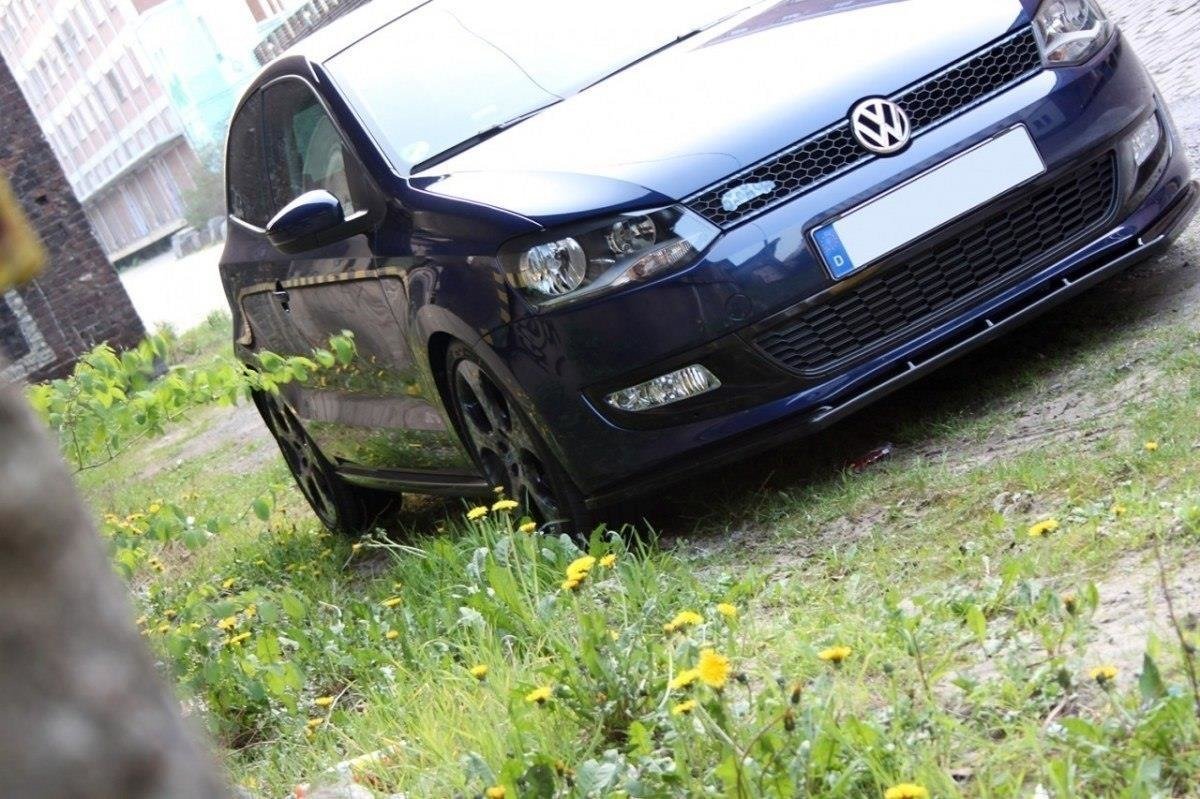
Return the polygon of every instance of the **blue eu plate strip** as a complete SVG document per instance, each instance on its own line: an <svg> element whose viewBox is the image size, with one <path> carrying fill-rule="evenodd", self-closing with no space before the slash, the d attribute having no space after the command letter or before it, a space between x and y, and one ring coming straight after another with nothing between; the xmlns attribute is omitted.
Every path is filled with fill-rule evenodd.
<svg viewBox="0 0 1200 799"><path fill-rule="evenodd" d="M836 279L844 278L854 272L857 268L851 259L839 235L831 224L813 231L813 237L832 275Z"/></svg>

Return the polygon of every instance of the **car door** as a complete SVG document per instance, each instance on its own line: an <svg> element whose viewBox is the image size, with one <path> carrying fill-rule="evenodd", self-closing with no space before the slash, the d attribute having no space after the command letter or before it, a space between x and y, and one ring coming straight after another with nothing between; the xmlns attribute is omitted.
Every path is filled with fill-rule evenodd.
<svg viewBox="0 0 1200 799"><path fill-rule="evenodd" d="M294 324L281 284L289 279L290 260L271 247L265 236L265 229L273 213L273 201L268 187L264 152L262 92L257 90L243 102L231 121L226 164L229 217L226 243L219 268L235 325L235 339L243 357L251 361L256 354L267 351L286 356L311 354L311 345Z"/></svg>
<svg viewBox="0 0 1200 799"><path fill-rule="evenodd" d="M366 469L460 471L471 466L434 405L425 400L426 391L380 281L382 275L394 281L406 275L405 259L382 259L374 252L370 235L360 234L328 246L286 258L277 284L257 302L275 305L263 312L276 315L283 304L291 329L310 348L328 346L329 337L345 330L353 332L358 356L348 365L318 374L313 382L291 388L288 401L325 454L342 465ZM331 115L307 81L294 76L268 84L263 91L264 149L267 182L275 212L306 192L322 188L338 199L348 220L359 214L382 215L382 199Z"/></svg>

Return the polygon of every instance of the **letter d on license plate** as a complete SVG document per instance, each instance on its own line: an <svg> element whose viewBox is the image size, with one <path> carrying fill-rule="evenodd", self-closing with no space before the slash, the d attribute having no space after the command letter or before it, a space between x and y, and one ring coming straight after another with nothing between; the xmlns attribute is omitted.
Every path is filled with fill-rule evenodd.
<svg viewBox="0 0 1200 799"><path fill-rule="evenodd" d="M845 214L837 220L812 231L812 237L833 279L844 278L948 223L982 206L1044 172L1045 166L1026 128L1018 126L929 170L921 175Z"/></svg>

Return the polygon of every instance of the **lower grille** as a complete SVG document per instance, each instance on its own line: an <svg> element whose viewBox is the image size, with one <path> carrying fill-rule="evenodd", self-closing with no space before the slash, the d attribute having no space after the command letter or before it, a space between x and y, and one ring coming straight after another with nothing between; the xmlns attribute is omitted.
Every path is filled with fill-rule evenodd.
<svg viewBox="0 0 1200 799"><path fill-rule="evenodd" d="M756 339L756 343L768 356L789 369L815 374L865 358L892 339L930 327L968 300L982 300L1039 266L1051 252L1093 230L1110 215L1116 194L1115 160L1111 155L1066 173L1050 183L1028 189L1024 195L997 212L993 207L977 213L977 221L949 240L927 250L914 252L902 263L819 306L814 306Z"/></svg>

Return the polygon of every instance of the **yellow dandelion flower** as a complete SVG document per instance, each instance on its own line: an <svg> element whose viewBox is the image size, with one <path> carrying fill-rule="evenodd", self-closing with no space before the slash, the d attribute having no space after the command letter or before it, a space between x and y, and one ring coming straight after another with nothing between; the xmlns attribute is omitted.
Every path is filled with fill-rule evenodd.
<svg viewBox="0 0 1200 799"><path fill-rule="evenodd" d="M1057 519L1049 518L1032 525L1028 530L1028 535L1032 538L1038 538L1043 537L1055 532L1060 528L1060 524Z"/></svg>
<svg viewBox="0 0 1200 799"><path fill-rule="evenodd" d="M602 557L599 562L600 566L607 568L611 568L617 563L617 555L611 553Z"/></svg>
<svg viewBox="0 0 1200 799"><path fill-rule="evenodd" d="M520 525L518 528L518 532L525 534L532 534L537 531L538 527L537 522L530 521Z"/></svg>
<svg viewBox="0 0 1200 799"><path fill-rule="evenodd" d="M476 506L468 511L466 515L468 519L474 521L483 518L489 511L488 506Z"/></svg>
<svg viewBox="0 0 1200 799"><path fill-rule="evenodd" d="M503 496L505 492L505 489L503 485L498 485L493 488L493 493L497 496Z"/></svg>
<svg viewBox="0 0 1200 799"><path fill-rule="evenodd" d="M564 580L560 584L560 588L565 591L572 591L578 589L582 582L580 579L573 579L569 578Z"/></svg>
<svg viewBox="0 0 1200 799"><path fill-rule="evenodd" d="M668 623L664 625L664 631L669 632L673 632L703 623L703 616L696 612L690 610L686 610L679 613Z"/></svg>
<svg viewBox="0 0 1200 799"><path fill-rule="evenodd" d="M228 640L228 645L240 645L244 641L250 637L251 633L247 631L234 636Z"/></svg>
<svg viewBox="0 0 1200 799"><path fill-rule="evenodd" d="M399 637L400 633L396 630L390 630L385 633L385 638L388 640L393 640Z"/></svg>
<svg viewBox="0 0 1200 799"><path fill-rule="evenodd" d="M1147 452L1156 452L1159 448L1159 442L1152 440L1145 442L1144 447Z"/></svg>
<svg viewBox="0 0 1200 799"><path fill-rule="evenodd" d="M886 799L929 799L929 793L927 789L919 784L909 783L902 783L887 789L884 795Z"/></svg>
<svg viewBox="0 0 1200 799"><path fill-rule="evenodd" d="M1102 686L1109 684L1116 678L1118 671L1116 667L1108 664L1094 667L1089 672L1090 677Z"/></svg>
<svg viewBox="0 0 1200 799"><path fill-rule="evenodd" d="M321 696L313 699L313 704L319 707L326 708L334 704L335 698L331 696Z"/></svg>
<svg viewBox="0 0 1200 799"><path fill-rule="evenodd" d="M850 647L842 645L837 645L825 649L818 653L818 658L823 661L836 665L840 664L844 661L853 653Z"/></svg>
<svg viewBox="0 0 1200 799"><path fill-rule="evenodd" d="M715 606L718 613L728 620L733 620L737 618L738 614L738 610L733 604L727 603L720 603Z"/></svg>
<svg viewBox="0 0 1200 799"><path fill-rule="evenodd" d="M481 680L485 679L490 668L484 664L479 664L470 668L469 673L477 680Z"/></svg>
<svg viewBox="0 0 1200 799"><path fill-rule="evenodd" d="M670 689L677 690L689 687L701 678L699 670L695 668L686 669L678 673L670 682Z"/></svg>
<svg viewBox="0 0 1200 799"><path fill-rule="evenodd" d="M238 622L238 618L235 616L228 616L217 622L217 627L222 630L229 630L236 626Z"/></svg>
<svg viewBox="0 0 1200 799"><path fill-rule="evenodd" d="M1066 593L1061 598L1064 608L1069 614L1074 615L1078 609L1078 601L1076 595L1073 593Z"/></svg>
<svg viewBox="0 0 1200 799"><path fill-rule="evenodd" d="M311 718L306 722L306 726L311 730L315 729L325 723L325 719L322 717L318 717L316 718Z"/></svg>
<svg viewBox="0 0 1200 799"><path fill-rule="evenodd" d="M159 626L156 630L159 634L164 634L170 630L170 623L164 623Z"/></svg>
<svg viewBox="0 0 1200 799"><path fill-rule="evenodd" d="M1127 513L1127 509L1125 505L1119 504L1114 504L1111 508L1111 513L1115 516L1122 516Z"/></svg>
<svg viewBox="0 0 1200 799"><path fill-rule="evenodd" d="M577 580L581 581L586 578L597 561L595 557L588 555L576 559L569 564L566 569L566 577L570 580Z"/></svg>
<svg viewBox="0 0 1200 799"><path fill-rule="evenodd" d="M537 704L541 705L551 698L553 691L552 687L548 686L540 686L527 693L524 698L527 703Z"/></svg>
<svg viewBox="0 0 1200 799"><path fill-rule="evenodd" d="M491 506L491 510L497 512L513 510L519 507L519 503L513 500L507 499L500 499Z"/></svg>
<svg viewBox="0 0 1200 799"><path fill-rule="evenodd" d="M396 596L383 600L381 603L383 607L388 608L392 608L398 605L403 601L402 597Z"/></svg>
<svg viewBox="0 0 1200 799"><path fill-rule="evenodd" d="M223 581L221 585L223 590L228 590L232 588L236 581L236 578L230 577Z"/></svg>
<svg viewBox="0 0 1200 799"><path fill-rule="evenodd" d="M155 502L151 504L148 508L149 514L157 514L162 508L160 503Z"/></svg>
<svg viewBox="0 0 1200 799"><path fill-rule="evenodd" d="M488 788L485 793L486 799L505 799L506 795L506 790L504 786L500 785L496 785Z"/></svg>
<svg viewBox="0 0 1200 799"><path fill-rule="evenodd" d="M356 553L363 548L363 542L356 542L351 545L351 549L352 553Z"/></svg>
<svg viewBox="0 0 1200 799"><path fill-rule="evenodd" d="M703 649L700 655L697 666L700 679L711 688L720 689L725 685L731 673L731 666L728 658L711 649Z"/></svg>
<svg viewBox="0 0 1200 799"><path fill-rule="evenodd" d="M674 705L670 711L672 715L685 715L691 713L697 706L697 701L694 699L688 699Z"/></svg>

